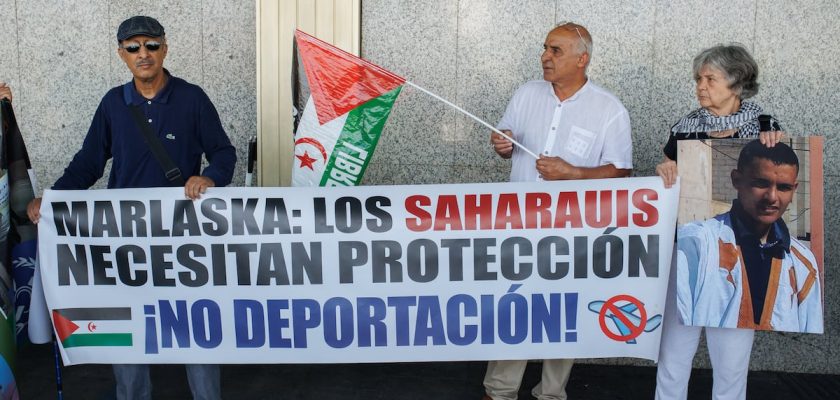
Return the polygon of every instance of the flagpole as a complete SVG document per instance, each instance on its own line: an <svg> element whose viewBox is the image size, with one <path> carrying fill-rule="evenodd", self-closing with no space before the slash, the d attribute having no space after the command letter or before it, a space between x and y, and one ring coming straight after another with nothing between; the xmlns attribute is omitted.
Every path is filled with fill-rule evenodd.
<svg viewBox="0 0 840 400"><path fill-rule="evenodd" d="M252 136L248 141L247 159L245 181L245 186L248 187L252 186L253 174L257 157L257 140L256 136Z"/></svg>
<svg viewBox="0 0 840 400"><path fill-rule="evenodd" d="M53 341L53 345L55 369L56 378L57 396L57 400L63 400L63 386L61 370L60 366L61 366L59 354L59 347L57 339L54 336Z"/></svg>
<svg viewBox="0 0 840 400"><path fill-rule="evenodd" d="M537 155L511 137L505 134L493 126L475 116L469 112L445 99L407 80L406 79L405 83L450 106L470 117L474 120L487 127L494 132L499 134L536 159L540 159Z"/></svg>

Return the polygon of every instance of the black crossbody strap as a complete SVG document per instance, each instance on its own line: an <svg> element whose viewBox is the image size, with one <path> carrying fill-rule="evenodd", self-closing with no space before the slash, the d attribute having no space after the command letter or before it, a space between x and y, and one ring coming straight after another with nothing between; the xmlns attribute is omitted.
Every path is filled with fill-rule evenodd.
<svg viewBox="0 0 840 400"><path fill-rule="evenodd" d="M773 131L777 131L781 130L781 128L777 121L770 115L764 114L758 115L759 127L759 131L762 132Z"/></svg>
<svg viewBox="0 0 840 400"><path fill-rule="evenodd" d="M165 173L166 178L172 183L178 186L184 186L185 182L179 169L168 155L159 139L151 130L146 122L139 106L133 105L129 106L133 117L139 129L143 136L144 140L149 147L153 154Z"/></svg>

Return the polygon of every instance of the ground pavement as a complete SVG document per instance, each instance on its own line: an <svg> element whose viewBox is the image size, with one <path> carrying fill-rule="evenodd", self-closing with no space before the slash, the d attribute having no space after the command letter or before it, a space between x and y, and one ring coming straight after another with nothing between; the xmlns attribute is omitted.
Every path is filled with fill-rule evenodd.
<svg viewBox="0 0 840 400"><path fill-rule="evenodd" d="M298 400L480 400L483 394L482 381L486 362L448 362L432 363L294 365L222 365L223 398L231 400L265 399ZM574 367L567 390L571 400L606 399L652 399L655 382L655 368L581 364ZM748 400L840 399L840 376L767 372L750 372L748 387ZM22 400L56 399L55 364L51 345L32 345L22 350L19 356L18 384ZM64 400L86 399L97 400L113 399L113 377L109 365L80 365L62 368ZM152 367L153 399L190 399L183 366L158 365ZM711 399L711 370L694 370L688 399ZM525 373L520 399L530 399L529 390L539 381L540 367L539 363L530 363Z"/></svg>

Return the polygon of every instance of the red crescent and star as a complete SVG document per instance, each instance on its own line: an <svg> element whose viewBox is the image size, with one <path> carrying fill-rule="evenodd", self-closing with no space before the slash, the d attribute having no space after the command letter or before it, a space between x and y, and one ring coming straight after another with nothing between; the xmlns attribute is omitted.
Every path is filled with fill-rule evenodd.
<svg viewBox="0 0 840 400"><path fill-rule="evenodd" d="M305 137L295 141L295 146L302 145L311 145L320 153L322 161L326 162L327 156L326 150L320 142L313 138L309 137ZM294 156L300 161L300 168L308 168L314 171L314 164L319 159L311 157L306 149L302 154Z"/></svg>

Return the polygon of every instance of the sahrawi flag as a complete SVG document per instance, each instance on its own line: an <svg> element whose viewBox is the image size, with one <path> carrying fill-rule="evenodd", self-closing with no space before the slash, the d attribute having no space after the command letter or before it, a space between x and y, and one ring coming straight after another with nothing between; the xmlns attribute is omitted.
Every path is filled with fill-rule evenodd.
<svg viewBox="0 0 840 400"><path fill-rule="evenodd" d="M35 188L27 151L10 102L4 99L0 103L0 399L19 399L15 380L17 349L27 342L27 331L32 283L35 270L35 258L37 246L37 228L26 216L27 204L34 198Z"/></svg>
<svg viewBox="0 0 840 400"><path fill-rule="evenodd" d="M405 80L391 72L333 46L297 29L295 36L298 49L309 85L311 94L303 112L295 137L295 163L293 171L293 186L355 186L360 182L377 144L384 125Z"/></svg>
<svg viewBox="0 0 840 400"><path fill-rule="evenodd" d="M110 308L83 308L53 309L52 314L55 328L58 339L65 349L74 347L89 346L132 346L133 340L131 329L131 309L127 307L114 307Z"/></svg>

